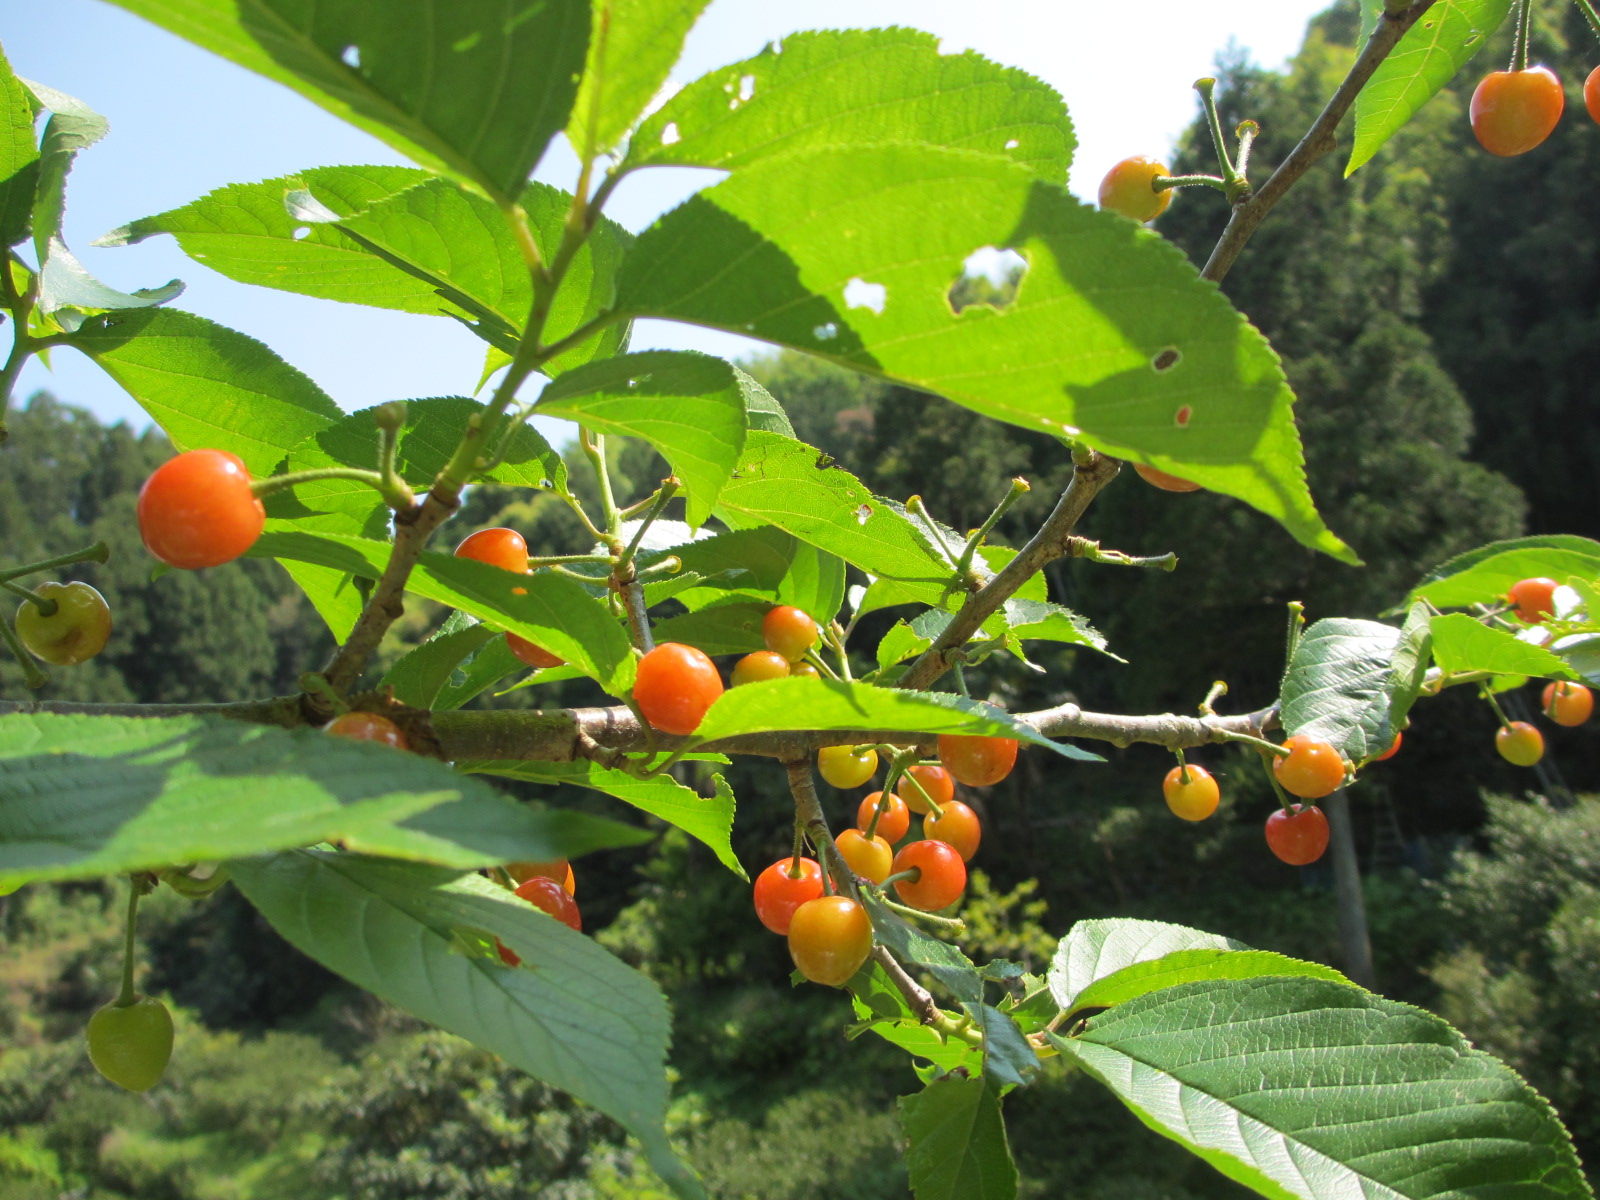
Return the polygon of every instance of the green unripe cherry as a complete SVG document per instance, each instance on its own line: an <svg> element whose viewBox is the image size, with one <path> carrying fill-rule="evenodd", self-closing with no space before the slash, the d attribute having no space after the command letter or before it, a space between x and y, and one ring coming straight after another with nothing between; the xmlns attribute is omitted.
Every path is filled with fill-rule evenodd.
<svg viewBox="0 0 1600 1200"><path fill-rule="evenodd" d="M129 1005L119 1005L114 1002L100 1009L91 1017L87 1027L88 1052L93 1065L108 1080L130 1091L143 1093L160 1081L170 1058L174 1039L174 1027L170 1013L162 1002L150 996L139 996Z"/></svg>

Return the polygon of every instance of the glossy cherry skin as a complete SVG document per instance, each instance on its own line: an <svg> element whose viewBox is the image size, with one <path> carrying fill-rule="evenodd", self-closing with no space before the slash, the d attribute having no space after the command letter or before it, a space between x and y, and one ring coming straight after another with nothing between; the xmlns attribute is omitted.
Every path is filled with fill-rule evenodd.
<svg viewBox="0 0 1600 1200"><path fill-rule="evenodd" d="M1164 491L1183 493L1201 490L1201 485L1141 463L1133 463L1136 473L1148 483Z"/></svg>
<svg viewBox="0 0 1600 1200"><path fill-rule="evenodd" d="M1009 738L944 734L938 737L938 752L941 763L954 779L970 787L992 786L1004 780L1014 767L1018 749L1017 741Z"/></svg>
<svg viewBox="0 0 1600 1200"><path fill-rule="evenodd" d="M141 488L136 508L141 537L152 555L169 566L184 569L199 569L228 563L246 552L260 536L265 522L265 509L251 491L251 478L242 460L230 453L212 449L197 449L180 454L158 467Z"/></svg>
<svg viewBox="0 0 1600 1200"><path fill-rule="evenodd" d="M887 806L881 815L876 814L884 793L879 790L867 795L861 802L858 808L856 824L858 829L864 831L868 829L875 815L877 815L876 835L892 845L905 836L909 829L910 811L905 801L897 794L889 792Z"/></svg>
<svg viewBox="0 0 1600 1200"><path fill-rule="evenodd" d="M869 840L861 829L849 828L840 832L835 839L836 846L855 875L879 885L888 876L894 856L891 846L882 836L875 835Z"/></svg>
<svg viewBox="0 0 1600 1200"><path fill-rule="evenodd" d="M1538 624L1554 613L1554 592L1560 586L1555 580L1543 577L1522 580L1513 585L1506 598L1516 607L1517 617L1529 624Z"/></svg>
<svg viewBox="0 0 1600 1200"><path fill-rule="evenodd" d="M789 660L775 651L767 650L747 654L736 663L731 674L731 682L735 687L750 683L790 677L791 667Z"/></svg>
<svg viewBox="0 0 1600 1200"><path fill-rule="evenodd" d="M810 900L795 910L788 931L790 953L797 969L809 980L835 987L843 986L860 968L870 954L873 942L873 931L865 909L856 901L840 894Z"/></svg>
<svg viewBox="0 0 1600 1200"><path fill-rule="evenodd" d="M640 660L632 696L646 720L655 728L669 734L688 735L693 733L710 707L723 693L723 683L712 660L698 648L671 642L658 645Z"/></svg>
<svg viewBox="0 0 1600 1200"><path fill-rule="evenodd" d="M32 589L40 598L56 601L56 611L48 617L41 615L38 606L26 600L19 606L15 621L15 631L26 649L44 662L60 666L78 665L98 655L105 647L112 631L112 619L109 607L99 592L88 584L80 581L65 584L48 582L35 585Z"/></svg>
<svg viewBox="0 0 1600 1200"><path fill-rule="evenodd" d="M528 549L522 534L510 528L498 527L481 530L470 535L456 547L455 556L473 559L518 574L526 574L528 570Z"/></svg>
<svg viewBox="0 0 1600 1200"><path fill-rule="evenodd" d="M958 851L946 842L935 840L919 840L902 847L893 860L891 874L914 869L922 871L919 880L898 880L894 885L902 901L912 907L925 911L935 911L948 907L959 899L966 886L967 876L965 864Z"/></svg>
<svg viewBox="0 0 1600 1200"><path fill-rule="evenodd" d="M1139 222L1149 222L1166 210L1171 200L1172 190L1155 191L1152 185L1155 179L1170 174L1165 165L1158 160L1144 156L1133 156L1116 163L1102 180L1099 190L1099 208L1118 212Z"/></svg>
<svg viewBox="0 0 1600 1200"><path fill-rule="evenodd" d="M794 606L780 605L770 610L763 619L762 627L763 637L768 649L781 655L791 663L799 662L816 642L819 634L818 625L809 614Z"/></svg>
<svg viewBox="0 0 1600 1200"><path fill-rule="evenodd" d="M944 767L932 764L911 766L905 773L921 787L906 785L902 794L911 812L926 816L930 811L928 799L941 808L954 799L955 785L950 773Z"/></svg>
<svg viewBox="0 0 1600 1200"><path fill-rule="evenodd" d="M1559 726L1574 727L1584 724L1591 716L1594 704L1592 691L1583 685L1566 682L1551 682L1543 690L1541 704L1544 714Z"/></svg>
<svg viewBox="0 0 1600 1200"><path fill-rule="evenodd" d="M1547 67L1537 66L1520 71L1495 71L1486 76L1474 91L1470 106L1471 125L1481 145L1492 154L1505 157L1523 154L1540 145L1556 127L1564 109L1565 95L1559 80Z"/></svg>
<svg viewBox="0 0 1600 1200"><path fill-rule="evenodd" d="M1187 765L1187 783L1184 778L1185 766L1173 767L1163 780L1163 795L1170 810L1177 816L1187 821L1196 822L1206 819L1214 813L1220 800L1220 789L1214 777L1204 768L1191 763Z"/></svg>
<svg viewBox="0 0 1600 1200"><path fill-rule="evenodd" d="M1597 66L1586 79L1584 90L1584 97L1586 109L1591 117L1596 123L1600 123L1600 66Z"/></svg>
<svg viewBox="0 0 1600 1200"><path fill-rule="evenodd" d="M583 931L580 910L575 900L557 880L540 875L532 877L519 884L514 894L579 932Z"/></svg>
<svg viewBox="0 0 1600 1200"><path fill-rule="evenodd" d="M818 771L831 786L843 790L861 786L871 779L878 766L877 750L869 748L858 754L852 746L829 746L819 750L817 759Z"/></svg>
<svg viewBox="0 0 1600 1200"><path fill-rule="evenodd" d="M1513 722L1497 730L1495 741L1496 750L1504 759L1514 765L1526 767L1536 764L1544 756L1544 738L1537 728L1525 722Z"/></svg>
<svg viewBox="0 0 1600 1200"><path fill-rule="evenodd" d="M544 877L560 883L568 895L575 896L575 876L569 861L564 858L550 861L526 861L507 864L505 870L515 883L520 884L537 877Z"/></svg>
<svg viewBox="0 0 1600 1200"><path fill-rule="evenodd" d="M525 664L536 669L544 669L564 665L564 660L551 653L534 643L507 631L505 636L507 644L513 655Z"/></svg>
<svg viewBox="0 0 1600 1200"><path fill-rule="evenodd" d="M1329 744L1298 734L1282 743L1291 753L1285 757L1274 757L1273 770L1279 782L1289 793L1304 799L1319 799L1330 794L1342 785L1345 779L1345 764L1337 750Z"/></svg>
<svg viewBox="0 0 1600 1200"><path fill-rule="evenodd" d="M1378 762L1385 761L1395 756L1401 748L1403 741L1403 732L1397 732L1394 741L1386 751L1376 757L1371 761Z"/></svg>
<svg viewBox="0 0 1600 1200"><path fill-rule="evenodd" d="M821 678L821 673L815 665L804 661L792 664L791 676L797 678Z"/></svg>
<svg viewBox="0 0 1600 1200"><path fill-rule="evenodd" d="M1265 830L1266 841L1273 854L1290 865L1303 866L1316 861L1325 852L1329 839L1329 826L1325 816L1318 806L1294 804L1290 810L1277 809L1267 819Z"/></svg>
<svg viewBox="0 0 1600 1200"><path fill-rule="evenodd" d="M928 815L923 821L923 834L925 838L947 843L957 850L963 861L970 861L977 852L981 839L981 823L976 813L967 804L953 800L943 806L941 816Z"/></svg>
<svg viewBox="0 0 1600 1200"><path fill-rule="evenodd" d="M114 1003L104 1006L91 1016L86 1032L89 1057L99 1074L128 1091L145 1092L159 1082L170 1059L174 1038L174 1027L170 1013L162 1002L150 996L137 996L132 1004L120 1006Z"/></svg>
<svg viewBox="0 0 1600 1200"><path fill-rule="evenodd" d="M323 728L330 735L348 739L374 742L402 750L410 748L408 742L402 730L389 719L378 714L363 712L348 712L337 717Z"/></svg>
<svg viewBox="0 0 1600 1200"><path fill-rule="evenodd" d="M787 935L795 912L801 905L824 895L824 886L819 863L803 856L799 861L799 878L791 876L795 860L787 857L774 863L758 875L753 888L753 904L758 917L766 928L779 935Z"/></svg>

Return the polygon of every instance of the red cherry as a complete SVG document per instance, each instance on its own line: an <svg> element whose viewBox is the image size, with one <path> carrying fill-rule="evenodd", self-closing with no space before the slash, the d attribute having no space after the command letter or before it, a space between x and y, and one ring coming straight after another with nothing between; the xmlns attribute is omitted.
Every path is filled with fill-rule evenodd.
<svg viewBox="0 0 1600 1200"><path fill-rule="evenodd" d="M697 648L679 643L662 643L645 655L638 664L633 699L650 725L666 733L686 736L693 733L710 707L724 692L722 681L712 660Z"/></svg>
<svg viewBox="0 0 1600 1200"><path fill-rule="evenodd" d="M472 559L518 574L526 574L528 570L528 549L522 534L510 528L498 527L481 530L470 535L457 546L454 556Z"/></svg>
<svg viewBox="0 0 1600 1200"><path fill-rule="evenodd" d="M953 800L955 785L950 773L941 766L929 764L912 766L905 773L918 786L906 786L903 796L910 811L924 816L932 811L927 802L930 798L933 803L941 808Z"/></svg>
<svg viewBox="0 0 1600 1200"><path fill-rule="evenodd" d="M791 663L799 662L817 640L819 633L818 625L809 614L794 606L780 605L769 611L763 619L763 636L768 649L781 655Z"/></svg>
<svg viewBox="0 0 1600 1200"><path fill-rule="evenodd" d="M251 490L251 478L242 460L233 454L213 449L199 449L180 454L158 467L141 488L137 504L137 517L142 539L152 555L168 565L183 569L198 569L228 563L246 552L261 535L266 511Z"/></svg>
<svg viewBox="0 0 1600 1200"><path fill-rule="evenodd" d="M945 734L938 737L938 749L940 761L954 779L970 787L992 786L1006 778L1014 767L1018 749L1018 742L1010 738Z"/></svg>
<svg viewBox="0 0 1600 1200"><path fill-rule="evenodd" d="M1314 862L1323 855L1329 840L1329 826L1325 816L1318 806L1294 804L1290 810L1277 809L1266 819L1265 834L1268 846L1277 857L1291 865L1302 866Z"/></svg>
<svg viewBox="0 0 1600 1200"><path fill-rule="evenodd" d="M1291 794L1306 799L1319 799L1330 794L1343 784L1345 777L1345 764L1337 750L1329 744L1299 734L1282 743L1291 753L1287 756L1275 756L1273 762L1274 773L1281 785Z"/></svg>
<svg viewBox="0 0 1600 1200"><path fill-rule="evenodd" d="M821 672L811 663L802 661L792 665L791 676L797 678L821 678Z"/></svg>
<svg viewBox="0 0 1600 1200"><path fill-rule="evenodd" d="M1403 740L1403 733L1397 731L1393 742L1387 750L1372 760L1378 762L1385 761L1393 757L1400 750Z"/></svg>
<svg viewBox="0 0 1600 1200"><path fill-rule="evenodd" d="M1141 463L1134 463L1134 469L1145 481L1158 488L1165 491L1183 493L1201 490L1201 485Z"/></svg>
<svg viewBox="0 0 1600 1200"><path fill-rule="evenodd" d="M1486 76L1475 89L1470 105L1470 119L1475 135L1486 150L1495 155L1505 157L1523 154L1540 145L1556 127L1564 109L1565 95L1559 80L1547 67L1537 66L1519 71L1495 71Z"/></svg>
<svg viewBox="0 0 1600 1200"><path fill-rule="evenodd" d="M1518 618L1529 624L1541 623L1555 611L1553 595L1559 584L1555 580L1543 577L1520 580L1510 588L1507 598L1516 607Z"/></svg>
<svg viewBox="0 0 1600 1200"><path fill-rule="evenodd" d="M869 917L857 901L841 895L831 895L810 900L795 910L787 935L791 956L798 970L809 980L835 987L841 986L854 976L871 952L873 933Z"/></svg>
<svg viewBox="0 0 1600 1200"><path fill-rule="evenodd" d="M1507 761L1515 765L1526 767L1532 766L1542 759L1545 747L1543 737L1537 728L1525 722L1513 722L1497 730L1495 742L1497 752Z"/></svg>
<svg viewBox="0 0 1600 1200"><path fill-rule="evenodd" d="M1588 113L1596 123L1600 123L1600 66L1597 66L1587 78L1584 87L1584 95L1585 103Z"/></svg>
<svg viewBox="0 0 1600 1200"><path fill-rule="evenodd" d="M1219 803L1220 791L1217 782L1205 768L1192 764L1171 768L1163 781L1163 794L1169 808L1176 816L1191 822L1201 821L1212 815ZM1184 778L1185 769L1189 778Z"/></svg>
<svg viewBox="0 0 1600 1200"><path fill-rule="evenodd" d="M964 861L970 861L977 851L981 840L981 823L976 813L967 804L952 800L943 806L941 816L928 815L923 822L923 833L926 838L946 843L955 848Z"/></svg>
<svg viewBox="0 0 1600 1200"><path fill-rule="evenodd" d="M784 656L774 651L767 650L754 652L746 655L735 664L731 677L732 685L736 687L745 684L789 677L791 673L790 663Z"/></svg>
<svg viewBox="0 0 1600 1200"><path fill-rule="evenodd" d="M780 935L788 935L793 916L800 906L823 895L824 887L820 866L816 861L803 857L798 860L800 874L797 878L791 875L795 860L787 857L774 863L758 875L753 888L753 902L758 917L769 930Z"/></svg>
<svg viewBox="0 0 1600 1200"><path fill-rule="evenodd" d="M1592 691L1583 685L1565 682L1551 682L1543 689L1541 705L1544 714L1559 726L1574 727L1584 724L1592 714L1594 702Z"/></svg>
<svg viewBox="0 0 1600 1200"><path fill-rule="evenodd" d="M542 876L535 876L518 885L515 894L578 932L582 931L580 910L575 900L557 880Z"/></svg>
<svg viewBox="0 0 1600 1200"><path fill-rule="evenodd" d="M569 861L564 858L550 861L534 861L516 862L508 864L505 870L515 883L520 884L532 878L539 877L549 878L559 883L569 895L575 896L575 876Z"/></svg>
<svg viewBox="0 0 1600 1200"><path fill-rule="evenodd" d="M912 907L927 911L936 911L947 907L959 899L966 885L967 875L965 864L958 851L948 843L936 840L919 840L902 847L893 860L891 874L918 868L922 875L916 880L899 880L894 885L902 901Z"/></svg>
<svg viewBox="0 0 1600 1200"><path fill-rule="evenodd" d="M877 819L876 834L890 844L898 842L909 831L910 811L906 803L899 795L891 792L888 796L887 807ZM857 827L863 831L868 829L882 801L883 792L877 790L867 795L860 803L857 815Z"/></svg>
<svg viewBox="0 0 1600 1200"><path fill-rule="evenodd" d="M540 670L565 665L564 660L549 652L536 644L507 631L506 636L507 644L514 656L527 665Z"/></svg>
<svg viewBox="0 0 1600 1200"><path fill-rule="evenodd" d="M401 750L409 749L409 745L404 733L394 722L378 714L357 711L343 714L335 718L324 727L324 731L330 735L347 739L375 742Z"/></svg>

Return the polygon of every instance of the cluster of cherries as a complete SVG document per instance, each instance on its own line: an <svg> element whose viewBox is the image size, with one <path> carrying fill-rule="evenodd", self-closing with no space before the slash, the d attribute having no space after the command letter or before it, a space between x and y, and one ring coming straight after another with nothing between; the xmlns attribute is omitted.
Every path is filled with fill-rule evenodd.
<svg viewBox="0 0 1600 1200"><path fill-rule="evenodd" d="M1542 144L1555 129L1565 109L1565 93L1559 78L1548 67L1540 66L1492 72L1477 85L1470 102L1470 118L1474 134L1485 149L1496 156L1509 157L1524 154ZM1593 120L1600 124L1600 66L1588 75L1583 91L1586 109Z"/></svg>
<svg viewBox="0 0 1600 1200"><path fill-rule="evenodd" d="M955 783L984 788L1004 780L1015 764L1019 744L1012 738L942 734L938 739L939 761L909 765L900 778L903 795L892 787L867 794L857 805L855 825L835 837L835 847L857 881L878 888L891 883L902 904L923 912L937 912L958 902L967 884L967 863L978 852L982 827L976 812L955 797ZM840 987L857 972L872 950L873 933L869 916L860 901L831 889L831 880L814 859L797 856L775 861L754 881L753 902L757 916L770 931L786 936L795 966L807 980ZM878 770L878 746L824 746L818 753L818 771L828 783L844 791L865 786ZM912 814L922 817L921 837L909 839Z"/></svg>
<svg viewBox="0 0 1600 1200"><path fill-rule="evenodd" d="M1592 691L1581 684L1560 681L1547 683L1541 697L1541 709L1545 716L1556 724L1567 727L1581 726L1591 717L1594 705ZM1519 620L1530 626L1544 623L1555 612L1554 595L1560 585L1555 580L1544 577L1535 577L1517 581L1505 596ZM1496 751L1507 761L1519 766L1532 766L1541 760L1545 751L1544 737L1540 730L1529 722L1503 720L1495 739ZM1595 76L1591 74L1590 83L1594 84Z"/></svg>

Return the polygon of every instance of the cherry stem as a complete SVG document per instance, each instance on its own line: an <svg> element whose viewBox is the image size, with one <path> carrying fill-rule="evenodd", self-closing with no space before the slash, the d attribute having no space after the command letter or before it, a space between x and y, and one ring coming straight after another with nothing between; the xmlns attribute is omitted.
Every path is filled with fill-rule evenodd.
<svg viewBox="0 0 1600 1200"><path fill-rule="evenodd" d="M1066 555L1097 563L1167 571L1174 572L1178 564L1178 556L1172 552L1156 556L1133 556L1120 551L1103 549L1098 541L1076 536L1066 538Z"/></svg>
<svg viewBox="0 0 1600 1200"><path fill-rule="evenodd" d="M1231 197L1242 181L1230 158L1214 96L1217 80L1212 77L1204 77L1194 83L1194 89L1199 93L1216 154L1225 188Z"/></svg>
<svg viewBox="0 0 1600 1200"><path fill-rule="evenodd" d="M1597 12L1590 0L1576 0L1577 4L1596 36L1600 38L1600 12Z"/></svg>
<svg viewBox="0 0 1600 1200"><path fill-rule="evenodd" d="M1252 745L1263 752L1280 758L1289 756L1292 752L1283 745L1240 732L1216 728L1215 733L1216 740L1237 742Z"/></svg>
<svg viewBox="0 0 1600 1200"><path fill-rule="evenodd" d="M1239 145L1237 170L1241 181L1248 186L1248 167L1254 141L1260 132L1260 125L1252 120L1245 120L1235 130Z"/></svg>
<svg viewBox="0 0 1600 1200"><path fill-rule="evenodd" d="M110 556L109 546L102 540L84 549L48 559L0 570L0 581L7 581L29 575L83 562L107 563Z"/></svg>
<svg viewBox="0 0 1600 1200"><path fill-rule="evenodd" d="M1182 749L1175 751L1180 767L1180 781L1183 786L1188 786L1191 782L1191 778L1185 756Z"/></svg>
<svg viewBox="0 0 1600 1200"><path fill-rule="evenodd" d="M620 513L617 507L606 460L604 435L596 434L585 428L580 428L580 445L585 456L589 460L597 478L605 523L605 535L602 540L610 544L617 544L620 521Z"/></svg>
<svg viewBox="0 0 1600 1200"><path fill-rule="evenodd" d="M1219 680L1213 682L1205 698L1198 708L1202 716L1216 716L1215 703L1228 693L1228 684L1224 681Z"/></svg>
<svg viewBox="0 0 1600 1200"><path fill-rule="evenodd" d="M928 806L933 817L942 820L944 813L942 807L933 800L931 796L914 774L907 772L904 776L904 782L914 788Z"/></svg>
<svg viewBox="0 0 1600 1200"><path fill-rule="evenodd" d="M313 469L266 477L252 482L251 491L256 498L260 499L307 482L336 479L348 479L367 484L379 493L389 507L397 511L409 510L416 505L415 497L408 485L397 477L388 480L382 472L357 468L333 467Z"/></svg>
<svg viewBox="0 0 1600 1200"><path fill-rule="evenodd" d="M8 580L0 580L0 587L32 603L38 610L41 617L49 617L54 616L59 608L57 601L39 595L35 592L23 586Z"/></svg>
<svg viewBox="0 0 1600 1200"><path fill-rule="evenodd" d="M1269 781L1279 800L1282 810L1287 814L1291 814L1291 802L1286 792L1278 780L1268 755L1264 751L1259 758Z"/></svg>
<svg viewBox="0 0 1600 1200"><path fill-rule="evenodd" d="M1223 192L1227 192L1227 183L1219 177L1206 174L1190 174L1178 176L1158 176L1152 180L1151 186L1153 191L1160 192L1194 186L1209 186Z"/></svg>
<svg viewBox="0 0 1600 1200"><path fill-rule="evenodd" d="M1517 21L1510 69L1515 73L1527 70L1529 37L1531 30L1531 0L1521 0Z"/></svg>
<svg viewBox="0 0 1600 1200"><path fill-rule="evenodd" d="M614 572L620 577L630 566L645 535L651 524L657 519L680 485L679 480L673 475L663 480L627 547L617 559Z"/></svg>
<svg viewBox="0 0 1600 1200"><path fill-rule="evenodd" d="M971 699L969 688L965 679L962 661L957 660L951 662L951 670L960 693L966 699Z"/></svg>
<svg viewBox="0 0 1600 1200"><path fill-rule="evenodd" d="M42 688L49 680L49 676L22 645L10 623L0 619L0 641L4 641L23 670L25 685L32 690Z"/></svg>
<svg viewBox="0 0 1600 1200"><path fill-rule="evenodd" d="M963 586L970 571L975 553L998 522L1015 503L1031 492L1031 486L1025 478L1015 477L1011 482L1008 491L981 526L969 536L964 546L950 585L946 589L947 593L955 587Z"/></svg>
<svg viewBox="0 0 1600 1200"><path fill-rule="evenodd" d="M325 706L336 716L350 712L350 707L331 682L324 674L317 672L305 672L300 679L300 688L306 694L320 697Z"/></svg>
<svg viewBox="0 0 1600 1200"><path fill-rule="evenodd" d="M1292 664L1298 650L1304 626L1304 614L1305 608L1302 602L1296 600L1288 602L1288 623L1286 635L1285 670L1287 671Z"/></svg>
<svg viewBox="0 0 1600 1200"><path fill-rule="evenodd" d="M921 868L913 867L903 871L891 874L876 885L879 890L887 889L890 885L903 881L915 883L920 881L922 874Z"/></svg>
<svg viewBox="0 0 1600 1200"><path fill-rule="evenodd" d="M119 995L114 1003L118 1007L126 1007L135 1003L137 995L134 988L134 975L136 952L137 911L141 894L141 886L137 879L130 877L130 893L127 910L124 939L124 958Z"/></svg>
<svg viewBox="0 0 1600 1200"><path fill-rule="evenodd" d="M1480 694L1488 702L1498 718L1503 728L1508 728L1512 723L1503 709L1498 700L1488 686L1484 685L1480 689Z"/></svg>
<svg viewBox="0 0 1600 1200"><path fill-rule="evenodd" d="M933 926L954 936L962 936L966 931L964 920L940 916L904 905L883 896L879 901L887 908L901 916L919 918Z"/></svg>

